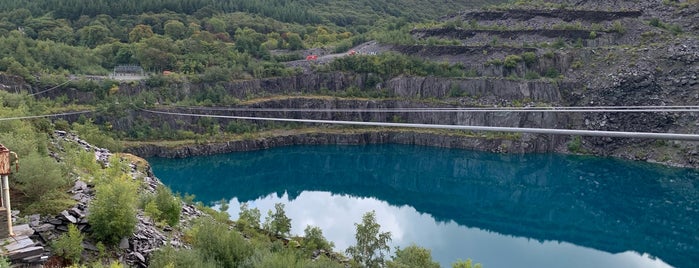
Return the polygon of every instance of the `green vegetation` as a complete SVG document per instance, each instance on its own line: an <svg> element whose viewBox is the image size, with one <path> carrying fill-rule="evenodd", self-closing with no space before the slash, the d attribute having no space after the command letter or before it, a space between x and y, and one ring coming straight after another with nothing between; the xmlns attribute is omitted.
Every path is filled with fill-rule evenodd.
<svg viewBox="0 0 699 268"><path fill-rule="evenodd" d="M475 264L475 265L473 264L471 259L466 259L468 260L459 260L456 262L452 264L452 268L482 268L482 265L479 263Z"/></svg>
<svg viewBox="0 0 699 268"><path fill-rule="evenodd" d="M517 55L510 55L506 56L504 61L503 63L504 67L509 68L515 68L523 59L521 56Z"/></svg>
<svg viewBox="0 0 699 268"><path fill-rule="evenodd" d="M253 254L254 250L253 245L245 240L238 232L229 230L228 226L222 223L203 220L190 230L189 236L192 237L192 244L194 248L200 250L204 260L213 262L223 267L239 267L248 258Z"/></svg>
<svg viewBox="0 0 699 268"><path fill-rule="evenodd" d="M269 210L265 219L264 228L267 232L273 235L278 236L282 236L289 235L291 228L291 220L286 216L283 203L275 203L275 211L273 212Z"/></svg>
<svg viewBox="0 0 699 268"><path fill-rule="evenodd" d="M174 196L169 188L163 185L159 185L156 190L156 194L152 195L147 194L143 196L141 201L142 207L146 213L148 215L157 222L162 222L170 226L176 226L179 222L180 214L182 207L181 202L178 198Z"/></svg>
<svg viewBox="0 0 699 268"><path fill-rule="evenodd" d="M304 230L304 237L303 241L301 245L304 252L306 252L307 256L311 255L313 251L318 250L324 250L327 252L333 251L334 243L327 241L325 237L323 236L322 231L319 227L312 226L308 225Z"/></svg>
<svg viewBox="0 0 699 268"><path fill-rule="evenodd" d="M93 231L93 236L106 244L113 245L117 243L124 237L132 233L137 220L136 215L137 193L137 184L127 174L117 177L109 177L99 183L96 187L96 193L95 198L90 205L90 213L88 216L88 220L92 227ZM117 169L113 167L109 169Z"/></svg>
<svg viewBox="0 0 699 268"><path fill-rule="evenodd" d="M357 263L365 267L382 267L384 264L386 255L390 250L388 244L391 240L391 232L380 232L380 226L376 221L375 211L364 213L361 223L355 223L356 228L356 232L355 236L357 244L348 248L346 251L353 259Z"/></svg>
<svg viewBox="0 0 699 268"><path fill-rule="evenodd" d="M376 56L364 55L357 55L350 57L339 58L335 60L328 65L327 71L353 71L359 73L372 73L377 74L385 78L393 77L402 74L421 76L460 77L465 77L466 73L462 65L453 65L446 63L442 63L428 62L418 58L395 53L384 53Z"/></svg>
<svg viewBox="0 0 699 268"><path fill-rule="evenodd" d="M62 235L56 240L51 245L54 253L73 263L78 263L81 258L81 254L83 250L82 241L83 243L84 236L78 229L76 226L72 224L68 226L68 232Z"/></svg>
<svg viewBox="0 0 699 268"><path fill-rule="evenodd" d="M583 148L582 147L582 140L580 136L573 136L571 140L567 143L567 147L570 152L577 153L582 153Z"/></svg>
<svg viewBox="0 0 699 268"><path fill-rule="evenodd" d="M661 20L657 18L653 18L649 21L649 25L655 27L671 31L673 34L677 35L682 33L683 31L682 27L678 25L672 24L667 24L660 21Z"/></svg>
<svg viewBox="0 0 699 268"><path fill-rule="evenodd" d="M397 248L395 254L395 255L391 261L388 261L386 266L390 268L410 268L414 267L431 268L439 268L440 264L432 260L431 251L428 249L423 248L416 245L412 245L403 249Z"/></svg>

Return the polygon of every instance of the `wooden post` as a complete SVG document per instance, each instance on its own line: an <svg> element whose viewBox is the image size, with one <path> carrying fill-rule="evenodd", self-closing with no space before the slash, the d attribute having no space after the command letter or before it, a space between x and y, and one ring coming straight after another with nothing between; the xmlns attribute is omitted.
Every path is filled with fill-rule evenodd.
<svg viewBox="0 0 699 268"><path fill-rule="evenodd" d="M14 236L12 225L12 218L10 201L9 182L9 174L11 173L10 162L10 150L4 146L5 145L0 144L0 175L2 178L2 202L4 207L6 211L8 230L10 236Z"/></svg>

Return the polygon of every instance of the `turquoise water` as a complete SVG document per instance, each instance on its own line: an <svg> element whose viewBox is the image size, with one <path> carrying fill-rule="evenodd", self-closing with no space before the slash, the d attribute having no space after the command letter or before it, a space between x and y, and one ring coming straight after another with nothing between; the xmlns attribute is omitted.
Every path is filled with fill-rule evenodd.
<svg viewBox="0 0 699 268"><path fill-rule="evenodd" d="M210 204L223 199L230 202L229 213L236 219L240 202L247 202L265 212L278 202L285 202L287 215L292 219L292 234L301 234L307 224L322 227L325 237L334 242L339 252L354 244L354 223L359 222L363 213L374 209L383 231L391 231L394 245L404 247L414 243L432 250L433 257L445 267L457 259L470 258L488 267L695 267L699 260L699 173L695 170L671 168L651 164L604 158L542 154L508 155L453 149L400 145L375 145L357 146L329 145L325 146L297 146L183 159L149 158L155 174L175 191L195 194L198 200Z"/></svg>

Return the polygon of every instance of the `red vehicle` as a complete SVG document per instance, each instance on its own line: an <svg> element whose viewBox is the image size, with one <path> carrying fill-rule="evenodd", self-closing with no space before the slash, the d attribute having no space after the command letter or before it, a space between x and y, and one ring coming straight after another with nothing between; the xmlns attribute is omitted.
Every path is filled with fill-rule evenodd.
<svg viewBox="0 0 699 268"><path fill-rule="evenodd" d="M348 53L349 56L352 56L357 54L358 53L354 50L350 50Z"/></svg>
<svg viewBox="0 0 699 268"><path fill-rule="evenodd" d="M306 60L310 61L314 61L317 60L318 56L316 55L308 55L306 58Z"/></svg>

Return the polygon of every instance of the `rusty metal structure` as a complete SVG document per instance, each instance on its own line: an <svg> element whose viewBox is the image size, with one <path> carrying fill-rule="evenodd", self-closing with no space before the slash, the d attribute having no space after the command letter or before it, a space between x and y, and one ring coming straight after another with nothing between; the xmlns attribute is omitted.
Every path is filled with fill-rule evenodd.
<svg viewBox="0 0 699 268"><path fill-rule="evenodd" d="M2 192L0 192L1 196L0 211L5 210L7 218L7 223L8 231L10 236L14 236L12 225L12 218L10 198L9 185L9 176L11 173L11 164L12 160L11 156L14 156L16 169L18 169L18 158L16 154L8 149L4 145L0 144L0 175L2 178Z"/></svg>

